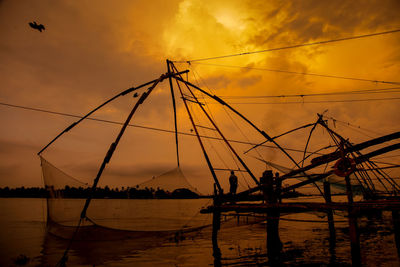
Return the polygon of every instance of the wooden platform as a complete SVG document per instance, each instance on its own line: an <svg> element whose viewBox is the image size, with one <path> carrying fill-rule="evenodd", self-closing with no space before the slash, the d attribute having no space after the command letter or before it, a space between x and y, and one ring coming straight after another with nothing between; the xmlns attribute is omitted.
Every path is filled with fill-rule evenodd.
<svg viewBox="0 0 400 267"><path fill-rule="evenodd" d="M329 203L307 202L293 202L289 203L262 203L256 204L244 203L232 204L226 203L216 206L209 206L205 208L200 211L202 213L211 213L215 211L224 212L234 211L239 212L244 212L265 213L269 210L274 209L278 209L283 212L292 212L315 211L321 211L326 212L330 210L343 210L347 211L349 207L348 203L336 202ZM387 210L391 211L395 210L400 211L400 199L392 199L388 200L381 200L367 201L355 202L352 204L352 208L355 212L359 211L372 210Z"/></svg>

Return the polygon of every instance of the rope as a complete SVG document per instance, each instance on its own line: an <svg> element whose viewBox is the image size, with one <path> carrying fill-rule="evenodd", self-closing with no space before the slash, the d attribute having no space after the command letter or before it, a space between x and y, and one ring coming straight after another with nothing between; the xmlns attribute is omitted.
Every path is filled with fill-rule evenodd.
<svg viewBox="0 0 400 267"><path fill-rule="evenodd" d="M361 78L351 77L332 75L303 72L299 72L283 70L264 68L253 67L243 66L228 65L216 64L207 63L191 62L193 64L212 66L220 67L233 68L237 68L255 70L272 72L283 73L301 75L315 76L318 77L328 78L343 79L348 80L361 81L377 83L392 84L396 84L400 85L400 82L389 81L375 80Z"/></svg>
<svg viewBox="0 0 400 267"><path fill-rule="evenodd" d="M329 92L318 93L306 94L299 94L277 95L265 95L247 96L241 95L243 96L219 96L224 98L225 99L250 99L271 98L281 98L302 97L327 96L334 95L341 95L362 94L366 94L387 93L400 93L400 87L391 87L391 88L369 89L362 89L349 91Z"/></svg>
<svg viewBox="0 0 400 267"><path fill-rule="evenodd" d="M66 113L59 112L48 110L24 106L5 103L0 102L0 105L28 110L52 114L77 118L83 118L82 116ZM134 127L162 132L171 133L175 134L175 131L171 130L140 125L128 124L129 127ZM85 118L89 120L101 122L118 125L123 125L123 123L115 121L93 118ZM227 139L230 142L241 144L252 145L257 145L254 143L249 143L244 141ZM222 139L210 136L203 135L199 137L217 140L222 140ZM196 135L191 133L181 132L178 131L178 134L196 137ZM288 148L284 148L284 149L295 152L304 152L297 149ZM261 145L268 148L279 149L275 147L267 145Z"/></svg>
<svg viewBox="0 0 400 267"><path fill-rule="evenodd" d="M199 84L198 80L197 82L196 74L199 78L199 80L201 80L204 84L206 88L211 94L215 94L214 93L211 89L198 73L190 64L190 69L192 69L196 82ZM246 138L247 142L250 142L246 135L244 135L244 134L230 115L228 111L226 110L225 106L222 106L222 107L224 111L233 123L237 129L241 132L242 136L244 136ZM229 148L228 150L238 170L240 169L239 165L236 158L234 157L233 153ZM242 172L240 172L240 174L242 178L245 182L248 188L250 188L249 182L248 182L246 178ZM208 105L206 105L206 107L209 111L214 121L216 121L215 120L212 115L211 111ZM205 98L203 94L201 94L201 96L204 100L206 104L206 102ZM239 184L244 187L245 187L241 182L241 180L239 180Z"/></svg>
<svg viewBox="0 0 400 267"><path fill-rule="evenodd" d="M360 126L352 124L348 122L342 121L332 117L326 116L324 114L323 118L324 117L331 120L335 123L338 122L344 125L349 127L353 127L358 129L372 133L379 136L384 135L381 133L379 133L375 131L368 129L363 128Z"/></svg>
<svg viewBox="0 0 400 267"><path fill-rule="evenodd" d="M68 259L68 253L77 234L79 230L83 219L81 217L80 219L73 234L73 235L69 241L67 248L65 250L63 255L59 261L56 265L56 267L60 266L61 267L65 267Z"/></svg>
<svg viewBox="0 0 400 267"><path fill-rule="evenodd" d="M233 119L229 112L227 110L225 106L223 105L222 107L225 113L229 118L231 121L239 131L243 137L247 140L248 143L250 143L250 141L248 137L244 133L242 130ZM196 75L198 76L200 80L204 83L205 87L209 90L210 93L215 95L214 93L208 85L202 78L194 68L189 64L190 69L192 69L194 74L195 79L197 80L195 76ZM243 174L244 173L240 173L240 174L245 181L248 187L249 189L250 187L250 186L247 180ZM264 158L257 149L255 149L256 152L263 160ZM235 159L234 159L236 166L237 164L238 169L240 169ZM206 105L208 109L209 109L208 105ZM230 151L231 153L232 155L232 151ZM244 155L246 153L245 151ZM204 100L204 95L203 98Z"/></svg>
<svg viewBox="0 0 400 267"><path fill-rule="evenodd" d="M183 225L177 232L179 232L183 231L189 222L190 222L200 214L200 211L196 212L196 214L187 220ZM212 199L211 199L209 200L208 200L206 204L205 205L205 206L209 206L210 202L211 204ZM207 224L204 224L201 226L205 226Z"/></svg>
<svg viewBox="0 0 400 267"><path fill-rule="evenodd" d="M376 36L381 35L390 34L400 32L400 29L395 29L395 30L380 32L369 34L360 35L341 38L322 41L313 42L287 46L267 49L256 51L233 54L203 58L189 60L181 61L174 61L172 62L179 63L191 63L195 62L202 61L217 59L227 58L253 54L269 52L296 48L310 46L325 44L344 41L364 38Z"/></svg>
<svg viewBox="0 0 400 267"><path fill-rule="evenodd" d="M400 97L390 97L388 98L377 98L361 99L357 99L337 100L331 100L311 101L301 101L281 102L227 102L225 103L232 104L243 105L248 104L255 105L259 104L264 105L287 104L309 104L330 103L341 103L360 102L381 101L400 100ZM209 103L212 104L218 104L216 103Z"/></svg>

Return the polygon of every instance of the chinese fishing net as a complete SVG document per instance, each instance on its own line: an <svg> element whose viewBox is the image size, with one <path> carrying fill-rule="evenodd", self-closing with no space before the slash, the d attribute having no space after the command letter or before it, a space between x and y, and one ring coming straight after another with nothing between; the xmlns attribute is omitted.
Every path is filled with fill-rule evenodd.
<svg viewBox="0 0 400 267"><path fill-rule="evenodd" d="M111 240L128 238L132 236L137 237L140 233L144 234L152 232L162 234L189 231L201 228L208 225L208 217L199 213L200 208L207 204L210 199L198 199L198 191L188 183L180 169L178 168L154 178L137 187L118 190L99 188L96 191L88 209L86 216L79 229L80 239L91 240ZM45 158L41 157L41 162L45 186L48 192L47 207L48 231L53 234L63 238L71 238L80 219L81 212L90 191L90 185L82 182L68 175L50 163ZM170 178L177 186L168 183L166 191L160 190L163 180ZM169 199L166 192L170 192L177 198ZM158 186L158 190L154 190L152 186ZM156 183L159 178L161 183Z"/></svg>
<svg viewBox="0 0 400 267"><path fill-rule="evenodd" d="M169 88L162 87L146 102L141 105L121 140L109 164L103 173L95 190L91 192L94 179L108 148L118 134L122 126L121 117L125 117L136 103L137 99L121 99L109 105L108 110L98 112L102 121L90 118L60 139L40 158L44 183L48 192L47 209L48 231L53 234L68 239L72 238L79 223L78 234L73 239L96 240L112 240L133 237L138 235L171 234L196 230L210 225L212 216L200 214L200 209L211 204L212 199L204 197L204 192L209 195L208 188L212 189L212 184L194 134L187 134L179 137L181 164L177 164L173 114L170 105L162 105L158 103L171 102ZM84 219L80 220L83 208L89 196L91 200ZM179 124L183 131L188 132L187 119ZM203 187L199 191L198 186Z"/></svg>

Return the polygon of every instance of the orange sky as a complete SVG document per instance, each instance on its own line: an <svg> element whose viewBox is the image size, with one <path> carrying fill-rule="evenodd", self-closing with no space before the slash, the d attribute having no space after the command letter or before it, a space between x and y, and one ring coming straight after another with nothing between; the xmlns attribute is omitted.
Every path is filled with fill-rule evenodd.
<svg viewBox="0 0 400 267"><path fill-rule="evenodd" d="M166 70L165 59L187 60L253 51L390 30L400 28L400 1L203 1L197 0L167 1L94 1L62 1L5 1L0 1L0 102L80 115L86 113L108 98L127 88L155 79ZM389 88L393 85L207 65L212 64L304 72L400 82L400 32L375 37L237 57L199 62L204 64L177 64L178 69L190 69L189 80L222 96L253 96L321 93ZM257 100L227 99L235 107L272 136L287 130L316 120L316 113L327 111L327 115L374 131L371 136L399 131L399 100L351 102L307 103L308 102L392 98L400 95L396 92L388 93L296 98L278 98ZM39 162L36 152L75 119L66 117L0 106L0 186L42 186ZM173 136L142 130L130 129L105 175L113 186L132 185L169 170L174 164ZM88 122L65 136L45 153L45 157L90 182L118 130L118 126L105 126L100 123ZM154 93L132 123L173 130L168 84L164 82ZM210 178L203 171L205 167L197 144L190 138L184 138L182 146L183 168L192 184L204 191L210 191ZM132 103L131 95L95 114L99 118L123 121ZM244 139L221 108L212 103L210 110L230 138ZM263 157L293 167L274 151L262 150ZM181 119L180 130L188 133L190 129L182 104L177 106ZM303 148L305 142L295 138L282 139L284 147ZM42 34L30 28L27 23L34 20L45 25L46 29ZM237 120L251 142L263 140ZM337 128L356 142L370 138ZM236 104L257 101L275 104ZM239 146L238 150L241 155L247 146ZM214 158L219 152L225 157L219 148L215 148ZM282 104L290 101L305 102L294 104ZM263 171L260 167L255 170L257 176Z"/></svg>

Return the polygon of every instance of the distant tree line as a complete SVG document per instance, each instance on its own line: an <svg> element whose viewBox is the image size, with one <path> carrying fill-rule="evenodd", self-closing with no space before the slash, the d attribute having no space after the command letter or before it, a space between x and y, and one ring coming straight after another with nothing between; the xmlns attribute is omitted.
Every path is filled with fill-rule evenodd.
<svg viewBox="0 0 400 267"><path fill-rule="evenodd" d="M45 188L37 187L33 187L27 188L23 187L15 188L3 187L5 188L0 188L0 197L6 198L9 197L31 198L44 198L48 196L48 192Z"/></svg>
<svg viewBox="0 0 400 267"><path fill-rule="evenodd" d="M178 199L199 198L199 195L186 188L175 189L172 193L159 188L155 189L151 188L147 188L141 189L137 187L110 188L106 185L104 188L98 187L93 193L93 198L102 199L106 198L115 199ZM70 187L68 185L61 189L57 188L57 189L52 186L47 186L44 188L37 187L25 188L26 187L12 188L7 187L3 188L0 188L0 197L7 198L11 197L32 198L45 198L49 197L54 198L87 198L91 193L91 188L75 187Z"/></svg>

